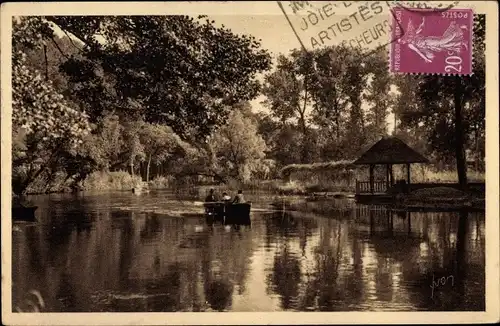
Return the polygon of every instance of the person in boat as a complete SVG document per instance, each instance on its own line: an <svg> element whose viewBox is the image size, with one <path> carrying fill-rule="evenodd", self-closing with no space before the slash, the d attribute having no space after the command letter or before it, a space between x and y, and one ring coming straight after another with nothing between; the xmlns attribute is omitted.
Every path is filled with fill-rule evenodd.
<svg viewBox="0 0 500 326"><path fill-rule="evenodd" d="M238 190L238 192L233 201L233 204L244 203L245 203L245 201L242 190Z"/></svg>
<svg viewBox="0 0 500 326"><path fill-rule="evenodd" d="M217 199L215 195L215 191L212 187L212 189L210 189L209 193L205 199L205 203L213 203L217 202ZM215 206L211 205L207 206L205 206L205 213L210 215L211 214L215 214Z"/></svg>
<svg viewBox="0 0 500 326"><path fill-rule="evenodd" d="M216 202L217 200L216 196L215 195L215 191L212 187L212 189L210 189L209 193L205 199L205 202Z"/></svg>
<svg viewBox="0 0 500 326"><path fill-rule="evenodd" d="M225 191L223 194L222 200L225 202L231 201L231 196L229 196Z"/></svg>

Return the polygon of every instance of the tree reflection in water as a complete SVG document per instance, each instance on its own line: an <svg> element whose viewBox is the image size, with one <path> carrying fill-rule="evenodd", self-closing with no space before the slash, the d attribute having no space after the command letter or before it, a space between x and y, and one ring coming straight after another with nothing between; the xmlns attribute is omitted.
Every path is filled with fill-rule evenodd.
<svg viewBox="0 0 500 326"><path fill-rule="evenodd" d="M301 296L299 310L310 310L331 311L338 310L337 303L344 296L344 287L338 282L339 274L339 268L342 258L342 248L343 244L341 239L342 233L342 225L340 221L333 220L329 220L320 226L320 236L319 243L314 250L314 269L310 277L306 280L302 297Z"/></svg>
<svg viewBox="0 0 500 326"><path fill-rule="evenodd" d="M34 225L18 225L20 231L13 232L13 303L18 304L31 289L39 290L46 303L46 311L187 311L264 309L332 311L367 310L484 310L484 213L396 213L374 206L360 207L353 212L354 218L345 218L335 213L325 217L295 212L266 215L254 212L252 227L227 230L220 226L206 227L203 217L169 217L136 211L119 211L113 207L130 207L128 196L121 195L59 198L46 197L40 205L41 223ZM437 289L431 299L432 277L454 275L454 285ZM159 198L152 195L141 199L156 207Z"/></svg>
<svg viewBox="0 0 500 326"><path fill-rule="evenodd" d="M286 310L295 308L296 301L299 291L299 285L301 277L301 272L300 263L296 256L290 252L287 245L285 244L282 249L274 258L273 270L271 274L268 278L268 285L272 288L274 292L280 295L282 308Z"/></svg>
<svg viewBox="0 0 500 326"><path fill-rule="evenodd" d="M217 279L211 281L207 284L205 293L207 301L210 305L213 310L222 311L231 306L232 300L233 287L230 282L222 279Z"/></svg>
<svg viewBox="0 0 500 326"><path fill-rule="evenodd" d="M141 241L146 242L149 240L153 240L161 230L161 226L162 226L159 220L159 218L157 214L150 214L146 213L144 226L141 228L140 235Z"/></svg>

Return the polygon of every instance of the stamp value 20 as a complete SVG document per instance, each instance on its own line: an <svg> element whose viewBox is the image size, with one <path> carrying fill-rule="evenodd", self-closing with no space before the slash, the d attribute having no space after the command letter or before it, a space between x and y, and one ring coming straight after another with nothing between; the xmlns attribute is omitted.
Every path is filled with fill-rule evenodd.
<svg viewBox="0 0 500 326"><path fill-rule="evenodd" d="M390 72L404 73L467 75L472 74L472 55L473 11L469 9L452 9L445 11L436 11L431 9L413 10L407 10L398 7L393 9L393 22L392 37L398 40L390 45Z"/></svg>

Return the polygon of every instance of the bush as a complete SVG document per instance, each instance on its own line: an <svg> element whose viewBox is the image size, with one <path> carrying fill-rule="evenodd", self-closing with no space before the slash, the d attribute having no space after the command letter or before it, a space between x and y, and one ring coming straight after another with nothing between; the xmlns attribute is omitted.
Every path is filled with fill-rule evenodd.
<svg viewBox="0 0 500 326"><path fill-rule="evenodd" d="M82 182L81 187L84 190L129 190L139 185L142 185L142 181L141 177L137 176L133 176L127 172L123 171L118 171L116 172L95 172L91 174Z"/></svg>
<svg viewBox="0 0 500 326"><path fill-rule="evenodd" d="M150 181L149 181L148 185L150 189L166 189L172 186L172 179L167 177L161 176L159 176Z"/></svg>
<svg viewBox="0 0 500 326"><path fill-rule="evenodd" d="M280 193L285 195L300 194L305 194L306 190L304 186L299 183L292 181L288 182L284 184L276 186L276 191Z"/></svg>

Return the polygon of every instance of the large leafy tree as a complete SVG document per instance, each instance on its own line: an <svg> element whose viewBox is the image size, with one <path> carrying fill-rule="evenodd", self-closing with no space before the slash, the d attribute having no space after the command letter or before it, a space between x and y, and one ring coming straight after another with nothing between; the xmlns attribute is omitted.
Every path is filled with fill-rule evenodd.
<svg viewBox="0 0 500 326"><path fill-rule="evenodd" d="M384 118L384 103L378 98L371 111L378 120L371 122L361 107L363 100L373 101L376 97L371 95L387 86L385 76L377 77L378 72L375 67L379 65L382 60L379 56L367 56L359 49L355 49L342 45L320 49L314 52L315 69L312 79L311 95L313 102L313 109L312 114L313 122L321 129L320 138L322 145L323 158L328 160L335 159L350 158L367 142L369 130L366 129L369 122L373 125ZM369 83L370 76L373 80ZM365 94L367 88L369 93Z"/></svg>
<svg viewBox="0 0 500 326"><path fill-rule="evenodd" d="M277 59L277 69L265 77L265 85L263 89L263 93L266 97L264 103L270 110L274 117L278 118L283 124L293 119L297 120L299 126L304 134L307 132L308 125L307 118L307 109L311 102L310 91L311 93L311 79L313 72L312 54L298 50L293 50L289 56L279 55Z"/></svg>
<svg viewBox="0 0 500 326"><path fill-rule="evenodd" d="M258 121L258 132L264 140L267 146L267 151L266 156L275 161L278 168L301 161L302 156L301 147L296 145L302 141L301 132L299 128L292 124L286 124L284 125L269 115L261 114Z"/></svg>
<svg viewBox="0 0 500 326"><path fill-rule="evenodd" d="M313 86L311 90L314 100L314 109L312 114L314 123L327 132L329 136L337 140L341 138L344 133L343 127L348 116L349 96L347 93L348 87L346 84L347 76L349 72L344 60L350 51L345 47L340 46L338 47L331 47L318 50L315 54L316 69L313 78ZM360 89L359 94L362 94Z"/></svg>
<svg viewBox="0 0 500 326"><path fill-rule="evenodd" d="M16 189L25 189L27 185L47 170L65 172L79 180L95 169L120 169L129 167L133 174L143 162L156 162L173 158L163 150L169 144L157 142L158 137L168 135L167 140L180 136L195 143L199 142L225 122L233 104L256 97L260 87L255 75L270 66L270 56L253 37L236 35L226 28L217 28L212 21L181 16L129 17L89 17L59 17L23 17L14 20L13 36L14 140L14 169L19 169L22 182L16 181ZM150 131L156 127L160 128L154 140ZM91 121L93 132L88 134Z"/></svg>
<svg viewBox="0 0 500 326"><path fill-rule="evenodd" d="M234 34L229 29L215 27L214 22L185 16L79 16L63 17L45 17L64 31L75 36L82 45L80 57L73 56L61 67L73 85L72 94L75 99L89 107L91 118L96 119L106 111L124 112L130 117L142 117L148 122L161 123L170 126L176 133L185 138L190 136L202 138L210 133L213 128L223 123L229 114L227 108L238 102L252 99L258 95L259 87L256 74L270 68L270 56L252 36Z"/></svg>
<svg viewBox="0 0 500 326"><path fill-rule="evenodd" d="M31 182L47 171L53 170L60 156L65 155L74 156L80 147L84 138L90 131L88 117L80 108L65 100L64 96L52 85L51 81L41 75L41 73L28 65L26 52L47 47L44 38L51 33L42 19L32 18L22 18L14 21L13 37L12 74L12 105L13 139L15 140L13 148L13 192L19 194L24 192Z"/></svg>
<svg viewBox="0 0 500 326"><path fill-rule="evenodd" d="M265 152L267 148L265 143L261 136L257 133L257 126L249 117L245 117L243 113L238 110L232 113L229 118L227 124L222 127L215 133L210 142L215 158L216 164L220 169L220 173L244 182L249 180L252 175L261 164L265 156Z"/></svg>
<svg viewBox="0 0 500 326"><path fill-rule="evenodd" d="M140 142L144 145L144 149L146 160L146 182L150 181L150 176L151 162L157 166L168 159L175 154L182 154L182 142L178 136L174 133L170 127L157 124L151 124L143 123L139 132Z"/></svg>

